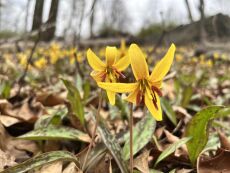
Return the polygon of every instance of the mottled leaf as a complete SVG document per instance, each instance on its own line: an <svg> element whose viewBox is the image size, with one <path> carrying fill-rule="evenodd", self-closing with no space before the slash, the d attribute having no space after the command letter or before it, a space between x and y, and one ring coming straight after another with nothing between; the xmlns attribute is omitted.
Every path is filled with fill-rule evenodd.
<svg viewBox="0 0 230 173"><path fill-rule="evenodd" d="M122 173L128 173L129 171L127 165L128 165L123 158L121 152L121 148L120 146L113 135L111 134L102 122L100 122L99 125L98 130L100 134L105 145L110 152L114 158Z"/></svg>
<svg viewBox="0 0 230 173"><path fill-rule="evenodd" d="M154 119L150 114L149 111L144 118L134 127L133 132L133 154L135 154L143 148L152 138L153 134L155 130L156 125L156 121ZM127 160L130 158L130 149L129 147L130 139L128 138L123 148L122 153L124 159Z"/></svg>
<svg viewBox="0 0 230 173"><path fill-rule="evenodd" d="M217 117L218 117L222 116L220 115L217 116L218 111L219 111L224 107L220 106L211 106L202 110L196 114L195 115L189 123L186 129L186 136L189 136L193 138L187 143L187 145L189 156L189 157L193 165L195 165L197 158L202 151L206 145L208 141L208 126L210 121Z"/></svg>
<svg viewBox="0 0 230 173"><path fill-rule="evenodd" d="M176 116L174 111L173 111L172 107L168 101L166 99L162 98L161 99L161 105L163 110L166 114L170 121L176 126L177 122Z"/></svg>
<svg viewBox="0 0 230 173"><path fill-rule="evenodd" d="M88 134L83 133L83 132L73 128L61 126L55 126L51 125L46 128L42 128L36 129L23 135L18 137L19 139L36 140L60 140L64 139L69 140L77 140L85 142L90 142L91 139L90 138L88 135Z"/></svg>
<svg viewBox="0 0 230 173"><path fill-rule="evenodd" d="M68 99L71 105L71 107L73 111L73 112L79 119L82 124L84 124L84 108L81 98L80 94L78 90L70 81L62 79L62 80L66 87L68 91L67 99Z"/></svg>
<svg viewBox="0 0 230 173"><path fill-rule="evenodd" d="M62 120L67 114L67 110L66 108L61 110L56 110L50 115L44 115L40 117L39 118L36 122L34 126L34 129L43 128L45 128L49 126L50 125L60 125Z"/></svg>
<svg viewBox="0 0 230 173"><path fill-rule="evenodd" d="M176 151L176 149L177 149L179 148L191 139L191 137L187 137L183 138L176 142L172 144L163 151L160 155L156 161L154 165L155 166L161 161L163 160L170 155Z"/></svg>
<svg viewBox="0 0 230 173"><path fill-rule="evenodd" d="M53 151L55 152L51 152L45 153L30 159L20 164L13 167L7 169L1 172L2 173L23 173L29 171L47 164L51 163L55 161L67 161L74 162L78 168L80 164L77 159L72 153L65 151Z"/></svg>

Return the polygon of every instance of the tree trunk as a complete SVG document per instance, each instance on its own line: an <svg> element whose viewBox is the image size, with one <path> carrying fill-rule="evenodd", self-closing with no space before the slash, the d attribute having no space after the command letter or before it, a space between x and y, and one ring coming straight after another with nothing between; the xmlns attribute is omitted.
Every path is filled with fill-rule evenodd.
<svg viewBox="0 0 230 173"><path fill-rule="evenodd" d="M90 38L93 38L94 36L93 30L94 22L94 16L95 12L94 14L95 10L95 7L97 0L93 0L93 2L91 8L90 24Z"/></svg>
<svg viewBox="0 0 230 173"><path fill-rule="evenodd" d="M44 0L36 0L35 8L33 18L32 30L36 30L39 29L42 23L42 16L43 12Z"/></svg>
<svg viewBox="0 0 230 173"><path fill-rule="evenodd" d="M188 16L191 23L194 21L193 18L191 11L191 10L188 0L185 0L186 6L188 12Z"/></svg>
<svg viewBox="0 0 230 173"><path fill-rule="evenodd" d="M50 9L49 13L49 17L46 23L47 28L46 31L43 32L42 36L42 40L47 41L49 41L54 38L56 29L56 24L57 16L58 12L59 0L52 0Z"/></svg>
<svg viewBox="0 0 230 173"><path fill-rule="evenodd" d="M204 5L204 0L200 0L199 8L200 14L200 26L199 30L200 34L200 42L203 43L205 41L206 37L206 33L204 23L205 25L204 21L205 22Z"/></svg>
<svg viewBox="0 0 230 173"><path fill-rule="evenodd" d="M27 32L28 23L29 9L31 0L27 0L26 8L25 21L24 31Z"/></svg>

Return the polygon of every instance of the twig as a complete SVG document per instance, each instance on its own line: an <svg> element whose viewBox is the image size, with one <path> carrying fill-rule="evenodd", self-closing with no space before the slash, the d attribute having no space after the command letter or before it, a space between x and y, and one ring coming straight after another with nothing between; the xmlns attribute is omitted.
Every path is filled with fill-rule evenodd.
<svg viewBox="0 0 230 173"><path fill-rule="evenodd" d="M101 106L102 108L102 89L100 89L99 96L99 101L96 117L96 122L93 130L91 142L90 141L89 147L86 154L82 167L82 170L84 170L87 159L90 152L92 148L94 141L95 135L96 137L96 132L99 121Z"/></svg>
<svg viewBox="0 0 230 173"><path fill-rule="evenodd" d="M24 72L18 81L19 87L17 94L18 95L20 95L20 92L22 87L22 83L23 83L28 71L29 66L31 63L33 55L40 40L41 34L41 30L40 28L38 35L38 36L35 42L34 43L33 47L32 47L29 58L28 58L26 66Z"/></svg>
<svg viewBox="0 0 230 173"><path fill-rule="evenodd" d="M131 102L130 107L130 120L129 124L130 132L130 173L133 173L133 105Z"/></svg>

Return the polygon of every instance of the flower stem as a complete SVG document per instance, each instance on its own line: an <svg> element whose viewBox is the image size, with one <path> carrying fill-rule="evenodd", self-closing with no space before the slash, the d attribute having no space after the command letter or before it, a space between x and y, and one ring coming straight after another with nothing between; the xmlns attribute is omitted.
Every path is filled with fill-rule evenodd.
<svg viewBox="0 0 230 173"><path fill-rule="evenodd" d="M130 133L130 173L133 173L133 105L131 102L130 107L130 119L129 123Z"/></svg>
<svg viewBox="0 0 230 173"><path fill-rule="evenodd" d="M92 148L96 134L97 127L99 122L100 112L102 105L102 89L100 89L99 94L99 100L96 116L96 120L94 128L92 133L92 137L87 151L82 167L82 170L84 170L87 159L90 152Z"/></svg>

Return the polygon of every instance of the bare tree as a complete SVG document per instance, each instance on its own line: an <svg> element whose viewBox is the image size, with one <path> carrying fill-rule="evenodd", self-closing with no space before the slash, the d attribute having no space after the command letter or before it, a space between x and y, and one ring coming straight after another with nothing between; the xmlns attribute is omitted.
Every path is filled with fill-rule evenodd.
<svg viewBox="0 0 230 173"><path fill-rule="evenodd" d="M44 4L44 0L36 0L34 13L33 18L32 30L36 30L39 29L42 23L42 17Z"/></svg>
<svg viewBox="0 0 230 173"><path fill-rule="evenodd" d="M90 23L90 36L91 38L94 37L93 28L94 24L95 12L95 7L98 0L93 0L91 8L90 12L91 10Z"/></svg>
<svg viewBox="0 0 230 173"><path fill-rule="evenodd" d="M26 9L25 18L25 22L24 31L27 32L28 23L29 9L31 1L32 0L27 0Z"/></svg>
<svg viewBox="0 0 230 173"><path fill-rule="evenodd" d="M204 0L200 0L199 6L198 9L199 7L200 17L200 23L199 28L200 26L199 30L200 34L200 41L203 43L204 42L206 38L205 23L205 16L204 9L205 3L204 5Z"/></svg>
<svg viewBox="0 0 230 173"><path fill-rule="evenodd" d="M59 4L59 0L52 0L50 9L49 13L49 17L46 23L47 25L51 25L51 27L47 28L47 29L42 35L42 40L47 41L49 41L54 38L55 33L56 29L56 23L58 11Z"/></svg>
<svg viewBox="0 0 230 173"><path fill-rule="evenodd" d="M185 0L185 2L188 14L189 19L192 24L193 20L194 22L191 10L190 5L188 0Z"/></svg>

